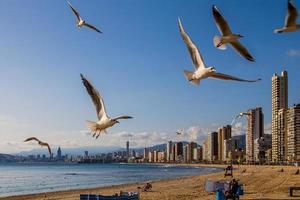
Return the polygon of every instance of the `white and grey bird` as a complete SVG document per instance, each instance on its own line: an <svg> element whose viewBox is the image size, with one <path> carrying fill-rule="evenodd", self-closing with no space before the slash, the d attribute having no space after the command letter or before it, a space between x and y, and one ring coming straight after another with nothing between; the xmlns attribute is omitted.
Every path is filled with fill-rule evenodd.
<svg viewBox="0 0 300 200"><path fill-rule="evenodd" d="M24 142L33 141L31 140L37 141L40 146L43 147L47 147L48 149L49 154L51 157L51 149L49 144L45 142L40 141L40 140L35 137L29 137L31 138L27 138Z"/></svg>
<svg viewBox="0 0 300 200"><path fill-rule="evenodd" d="M185 70L184 71L185 76L189 82L191 82L196 85L199 85L200 81L207 78L212 78L224 80L229 80L245 82L255 82L260 80L261 79L253 80L247 80L236 77L230 75L219 73L216 71L215 67L206 67L206 66L202 57L197 47L196 46L185 31L183 27L179 18L178 19L178 23L180 32L183 39L187 47L194 65L195 69L195 71L193 72Z"/></svg>
<svg viewBox="0 0 300 200"><path fill-rule="evenodd" d="M68 0L68 4L71 9L76 17L77 19L77 20L76 24L78 28L81 28L83 26L87 27L98 32L98 33L102 33L101 31L94 26L90 24L88 24L85 20L84 21L81 17L78 11L73 7L69 1Z"/></svg>
<svg viewBox="0 0 300 200"><path fill-rule="evenodd" d="M129 116L120 116L115 118L111 118L107 115L103 99L100 94L86 78L81 74L80 73L82 81L85 87L93 102L95 107L98 120L97 122L89 121L87 121L87 126L93 134L93 138L94 137L96 136L96 140L101 134L103 134L107 133L106 129L113 126L117 123L119 123L119 119L130 119L133 117Z"/></svg>
<svg viewBox="0 0 300 200"><path fill-rule="evenodd" d="M177 135L183 135L184 133L184 129L180 129L175 132Z"/></svg>
<svg viewBox="0 0 300 200"><path fill-rule="evenodd" d="M224 50L226 49L226 44L230 44L240 55L250 61L254 62L255 60L249 52L239 41L239 39L243 37L242 35L232 33L230 27L225 19L220 13L217 7L213 5L212 10L213 16L218 29L222 36L214 36L213 41L216 48Z"/></svg>
<svg viewBox="0 0 300 200"><path fill-rule="evenodd" d="M236 120L241 118L242 117L246 115L246 116L251 115L250 113L246 112L242 112L240 113L233 118L231 125L233 125Z"/></svg>
<svg viewBox="0 0 300 200"><path fill-rule="evenodd" d="M296 8L293 4L291 0L288 0L288 12L285 18L285 22L284 27L279 29L275 29L275 33L293 32L294 32L300 29L300 24L297 24L296 20L297 22L298 13Z"/></svg>

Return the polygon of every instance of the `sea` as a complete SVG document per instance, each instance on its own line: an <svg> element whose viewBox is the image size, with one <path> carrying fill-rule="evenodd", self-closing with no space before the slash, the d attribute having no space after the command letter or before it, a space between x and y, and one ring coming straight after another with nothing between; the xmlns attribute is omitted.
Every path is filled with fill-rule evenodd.
<svg viewBox="0 0 300 200"><path fill-rule="evenodd" d="M0 197L49 192L56 191L60 191L74 189L91 188L129 183L144 182L149 181L167 179L202 174L214 173L220 171L220 169L203 167L177 166L179 165L165 164L158 165L150 164L81 164L51 163L4 163L0 165Z"/></svg>

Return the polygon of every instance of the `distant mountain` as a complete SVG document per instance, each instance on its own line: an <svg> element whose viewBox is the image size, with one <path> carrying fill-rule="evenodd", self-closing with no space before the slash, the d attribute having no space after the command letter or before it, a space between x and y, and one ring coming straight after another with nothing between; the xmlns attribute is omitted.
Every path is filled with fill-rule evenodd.
<svg viewBox="0 0 300 200"><path fill-rule="evenodd" d="M0 154L0 163L3 162L14 162L15 160L15 156L7 154Z"/></svg>

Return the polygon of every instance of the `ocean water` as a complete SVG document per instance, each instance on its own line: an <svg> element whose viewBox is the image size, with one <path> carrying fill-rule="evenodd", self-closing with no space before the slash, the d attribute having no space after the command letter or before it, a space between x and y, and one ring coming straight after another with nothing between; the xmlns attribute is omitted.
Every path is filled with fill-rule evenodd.
<svg viewBox="0 0 300 200"><path fill-rule="evenodd" d="M170 165L168 164L162 165L140 164L83 164L33 163L14 163L12 164L0 164L0 197L48 192L82 188L92 188L96 187L114 185L164 179L200 174L206 174L220 171L220 169L200 167L191 167Z"/></svg>

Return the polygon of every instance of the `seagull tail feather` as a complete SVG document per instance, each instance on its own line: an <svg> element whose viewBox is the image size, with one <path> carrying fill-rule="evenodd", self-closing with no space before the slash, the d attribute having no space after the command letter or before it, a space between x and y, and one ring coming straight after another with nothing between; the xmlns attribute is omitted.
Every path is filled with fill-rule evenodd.
<svg viewBox="0 0 300 200"><path fill-rule="evenodd" d="M194 73L190 71L186 70L184 70L184 74L187 80L195 84L195 85L199 85L200 80L198 79L193 79L193 75Z"/></svg>
<svg viewBox="0 0 300 200"><path fill-rule="evenodd" d="M213 41L215 47L219 49L224 50L228 47L225 46L227 45L225 44L220 45L221 41L221 37L219 36L214 36Z"/></svg>
<svg viewBox="0 0 300 200"><path fill-rule="evenodd" d="M274 33L283 33L283 30L281 29L276 29L275 28Z"/></svg>
<svg viewBox="0 0 300 200"><path fill-rule="evenodd" d="M98 131L98 124L95 122L91 121L87 121L87 126L93 134L93 138L95 136L97 131Z"/></svg>

